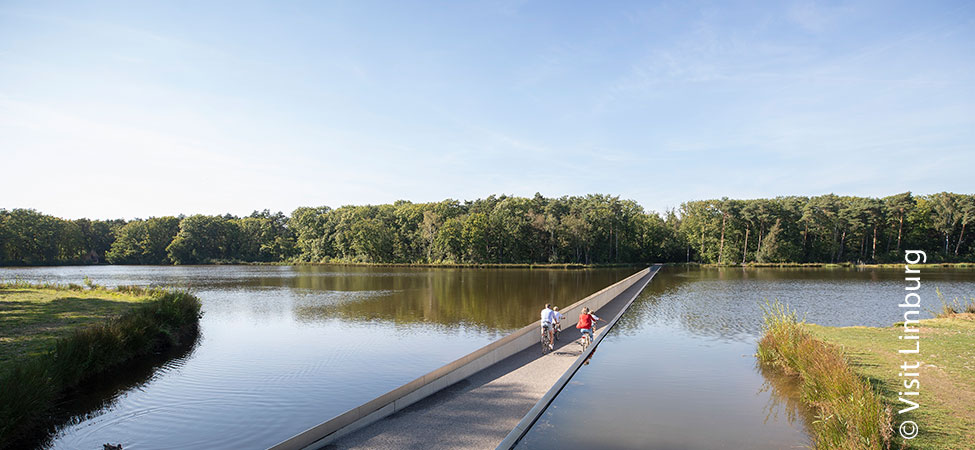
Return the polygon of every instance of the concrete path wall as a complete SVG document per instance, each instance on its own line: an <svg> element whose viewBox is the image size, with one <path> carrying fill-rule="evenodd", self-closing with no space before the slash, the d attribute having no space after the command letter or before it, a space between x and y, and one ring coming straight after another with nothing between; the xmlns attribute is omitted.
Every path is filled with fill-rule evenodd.
<svg viewBox="0 0 975 450"><path fill-rule="evenodd" d="M571 379L578 370L591 356L601 341L606 335L617 323L635 299L637 295L632 295L624 304L619 306L619 310L603 329L597 332L592 343L574 362L551 387L522 419L501 442L495 450L509 450L515 448L520 441L528 432ZM650 274L638 282L637 294L641 291L653 278L660 266L651 267Z"/></svg>
<svg viewBox="0 0 975 450"><path fill-rule="evenodd" d="M286 450L312 448L320 448L340 437L401 410L433 394L530 347L539 345L539 320L497 341L473 352L362 405L293 437L273 447L274 450ZM567 319L562 328L573 328L583 307L597 310L614 299L643 278L651 271L647 268L561 310Z"/></svg>
<svg viewBox="0 0 975 450"><path fill-rule="evenodd" d="M506 437L560 379L568 371L576 364L586 359L581 349L578 330L566 329L555 345L555 350L544 355L536 344L412 405L405 409L333 441L324 448L335 450L384 450L392 448L414 450L480 450L493 448ZM599 315L608 318L617 317L640 292L653 275L649 274L598 310ZM605 334L609 327L601 327L596 330L596 339Z"/></svg>

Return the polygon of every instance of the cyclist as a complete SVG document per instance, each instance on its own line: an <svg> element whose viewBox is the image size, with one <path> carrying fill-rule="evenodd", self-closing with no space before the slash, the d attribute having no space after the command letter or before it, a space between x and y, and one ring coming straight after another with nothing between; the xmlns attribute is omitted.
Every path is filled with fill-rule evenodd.
<svg viewBox="0 0 975 450"><path fill-rule="evenodd" d="M549 339L549 350L553 350L554 332L554 324L556 321L556 313L551 308L551 304L547 303L541 313L541 325L543 333L548 333Z"/></svg>
<svg viewBox="0 0 975 450"><path fill-rule="evenodd" d="M561 329L561 320L565 318L565 316L559 312L559 307L554 305L553 309L554 313L554 323L553 325L555 340L558 340L558 334Z"/></svg>
<svg viewBox="0 0 975 450"><path fill-rule="evenodd" d="M603 321L602 319L592 313L588 307L585 307L579 317L579 320L576 326L580 331L584 338L587 334L591 342L594 337L593 332L593 326L595 321Z"/></svg>

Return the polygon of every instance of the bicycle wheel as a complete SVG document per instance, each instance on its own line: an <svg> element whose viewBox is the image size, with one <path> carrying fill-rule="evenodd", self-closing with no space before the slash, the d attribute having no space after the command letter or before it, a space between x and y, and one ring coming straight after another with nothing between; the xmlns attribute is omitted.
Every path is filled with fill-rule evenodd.
<svg viewBox="0 0 975 450"><path fill-rule="evenodd" d="M549 338L548 334L547 329L543 328L541 332L541 337L542 353L545 354L549 351Z"/></svg>
<svg viewBox="0 0 975 450"><path fill-rule="evenodd" d="M582 348L584 352L592 343L593 339L593 334L591 333L585 333L582 338Z"/></svg>

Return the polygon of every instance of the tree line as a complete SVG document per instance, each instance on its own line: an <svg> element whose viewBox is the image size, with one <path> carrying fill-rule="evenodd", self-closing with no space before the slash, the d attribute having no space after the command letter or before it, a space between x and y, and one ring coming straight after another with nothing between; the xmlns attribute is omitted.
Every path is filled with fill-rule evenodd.
<svg viewBox="0 0 975 450"><path fill-rule="evenodd" d="M290 215L257 210L248 217L195 215L131 220L65 220L28 209L0 210L0 265L38 265L104 262L115 264L193 264L251 262L479 263L569 263L594 264L661 262L692 262L721 264L780 263L898 262L903 249L924 249L932 262L975 261L975 246L970 244L971 224L975 219L975 196L946 192L918 197L909 192L880 198L829 195L746 200L722 199L684 202L678 209L659 214L645 209L634 201L606 195L543 197L492 196L471 201L446 200L433 203L396 202L392 204L331 207L300 207Z"/></svg>
<svg viewBox="0 0 975 450"><path fill-rule="evenodd" d="M225 262L271 262L286 261L294 256L294 235L288 225L288 217L280 212L273 214L266 210L242 218L230 215L218 216L195 215L175 217L170 216L131 220L65 220L28 209L16 209L9 211L0 209L0 265L51 265L97 263L106 262L114 264L201 264Z"/></svg>
<svg viewBox="0 0 975 450"><path fill-rule="evenodd" d="M687 202L680 207L680 236L688 250L688 259L717 264L741 263L824 262L834 263L847 262L901 262L903 249L925 249L930 262L958 262L975 260L975 247L970 244L968 225L975 221L975 196L943 192L925 196L916 196L908 192L881 198L828 195L813 197L779 197L772 199L740 200L727 199Z"/></svg>

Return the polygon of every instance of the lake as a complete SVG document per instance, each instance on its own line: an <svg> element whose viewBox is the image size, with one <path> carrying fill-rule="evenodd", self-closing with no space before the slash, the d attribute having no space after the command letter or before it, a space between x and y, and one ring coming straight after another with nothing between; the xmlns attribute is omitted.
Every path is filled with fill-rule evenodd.
<svg viewBox="0 0 975 450"><path fill-rule="evenodd" d="M56 449L99 448L104 442L123 443L126 449L185 448L264 448L337 415L533 322L545 301L565 306L635 272L638 268L585 270L392 268L347 266L87 266L40 268L0 268L0 279L80 283L85 275L101 285L179 286L191 289L204 303L200 338L194 347L153 359L86 388L85 395L74 398L64 408L71 419L45 439L43 446ZM760 302L779 298L805 313L808 321L828 325L888 325L901 319L897 303L903 295L903 272L896 269L765 269L664 267L645 290L522 442L522 448L588 447L593 448L791 448L809 444L804 426L811 417L791 398L792 380L759 370L753 356L761 327ZM922 272L925 306L935 309L935 286L948 296L975 294L975 269L933 269Z"/></svg>
<svg viewBox="0 0 975 450"><path fill-rule="evenodd" d="M887 326L904 319L897 305L904 298L904 269L796 269L686 268L664 267L597 348L590 363L582 367L521 442L518 448L545 449L549 448L736 449L808 448L811 443L804 427L814 417L795 402L795 381L774 373L762 373L754 357L762 325L760 305L766 299L783 301L801 312L809 322L833 326ZM936 287L948 297L975 295L975 271L968 269L922 269L922 297L927 308L937 309Z"/></svg>
<svg viewBox="0 0 975 450"><path fill-rule="evenodd" d="M80 284L86 275L100 285L178 286L191 289L202 301L201 337L193 348L159 357L84 389L86 395L75 398L65 407L70 422L54 432L44 445L53 449L100 448L105 442L124 443L125 449L202 448L265 448L410 381L534 321L546 301L565 306L639 270L622 268L586 270L391 268L351 266L84 266L33 268L0 268L0 279Z"/></svg>

